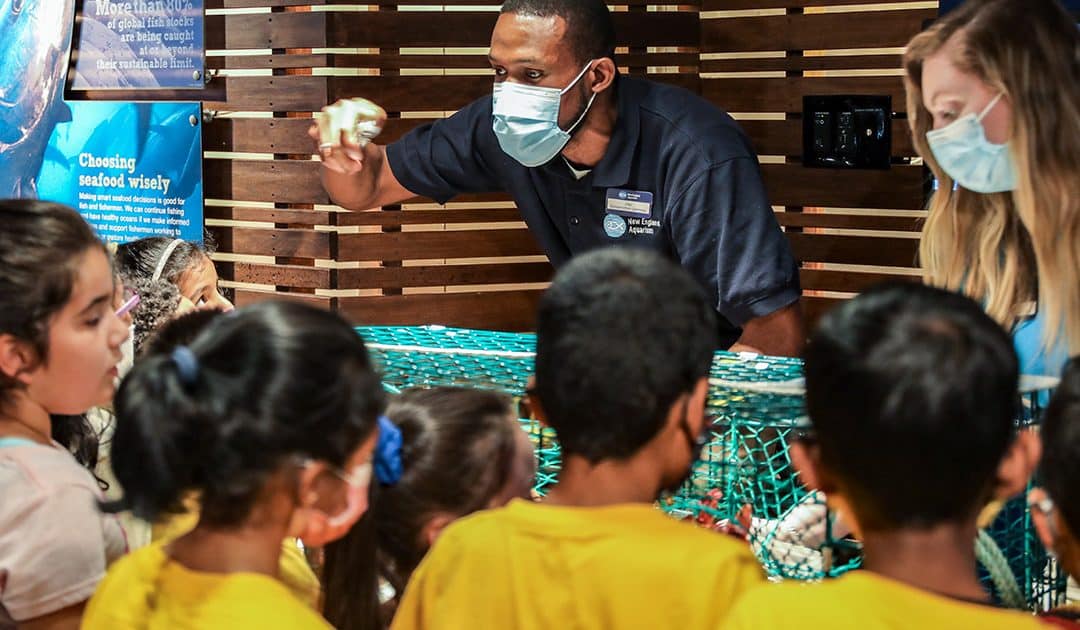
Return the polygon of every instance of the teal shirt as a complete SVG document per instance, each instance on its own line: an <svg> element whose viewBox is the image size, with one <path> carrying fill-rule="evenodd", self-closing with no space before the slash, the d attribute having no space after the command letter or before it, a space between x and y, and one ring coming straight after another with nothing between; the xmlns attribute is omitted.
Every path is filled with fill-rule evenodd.
<svg viewBox="0 0 1080 630"><path fill-rule="evenodd" d="M1059 337L1057 344L1048 350L1043 347L1043 332L1045 328L1045 315L1044 311L1038 311L1035 316L1022 321L1015 325L1012 334L1015 349L1019 359L1021 374L1059 377L1062 373L1068 358L1068 341L1063 335Z"/></svg>

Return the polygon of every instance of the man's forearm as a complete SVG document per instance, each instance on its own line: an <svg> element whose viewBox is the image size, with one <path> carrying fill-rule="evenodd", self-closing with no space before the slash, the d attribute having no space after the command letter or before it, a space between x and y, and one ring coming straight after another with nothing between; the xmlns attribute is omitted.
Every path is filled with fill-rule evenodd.
<svg viewBox="0 0 1080 630"><path fill-rule="evenodd" d="M796 302L773 313L749 321L743 328L743 333L730 350L736 352L748 351L767 355L796 357L800 355L805 344L806 334L800 304Z"/></svg>

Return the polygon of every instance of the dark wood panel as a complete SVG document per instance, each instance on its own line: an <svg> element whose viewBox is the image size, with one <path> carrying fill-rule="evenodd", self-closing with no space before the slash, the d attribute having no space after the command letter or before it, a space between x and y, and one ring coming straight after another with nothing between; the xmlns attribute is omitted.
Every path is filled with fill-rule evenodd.
<svg viewBox="0 0 1080 630"><path fill-rule="evenodd" d="M337 298L333 298L304 293L260 291L245 289L235 289L235 306L241 307L260 302L272 300L294 301L329 310L337 308Z"/></svg>
<svg viewBox="0 0 1080 630"><path fill-rule="evenodd" d="M793 118L786 120L742 120L738 123L750 137L755 150L762 155L781 155L801 158L803 136L801 119ZM892 124L892 155L896 157L912 157L916 155L909 126L906 119L893 119Z"/></svg>
<svg viewBox="0 0 1080 630"><path fill-rule="evenodd" d="M327 225L331 223L330 212L301 209L261 208L207 206L204 210L205 217L213 219L243 221L255 221L307 225Z"/></svg>
<svg viewBox="0 0 1080 630"><path fill-rule="evenodd" d="M740 58L703 60L700 64L700 72L753 72L776 71L815 71L834 70L897 69L902 68L900 55L848 55L812 56L789 55L778 58Z"/></svg>
<svg viewBox="0 0 1080 630"><path fill-rule="evenodd" d="M223 279L239 282L313 289L334 287L333 269L293 265L268 265L253 263L229 262L217 262L216 266Z"/></svg>
<svg viewBox="0 0 1080 630"><path fill-rule="evenodd" d="M492 229L481 230L426 232L395 232L372 234L342 234L339 239L339 260L354 261L403 260L537 255L542 253L534 238L527 229Z"/></svg>
<svg viewBox="0 0 1080 630"><path fill-rule="evenodd" d="M321 184L319 173L320 163L312 161L294 160L242 160L204 159L204 176L205 194L208 198L307 204L329 204L329 199Z"/></svg>
<svg viewBox="0 0 1080 630"><path fill-rule="evenodd" d="M386 211L376 210L353 212L339 215L338 225L364 225L395 226L400 225L482 223L517 222L523 220L517 208L467 209L456 209L434 210Z"/></svg>
<svg viewBox="0 0 1080 630"><path fill-rule="evenodd" d="M337 235L333 233L304 229L267 229L212 226L208 228L218 244L218 251L224 253L262 255L296 258L327 259L332 257L333 245L332 241Z"/></svg>
<svg viewBox="0 0 1080 630"><path fill-rule="evenodd" d="M770 200L773 205L854 208L923 209L925 205L923 193L924 169L919 166L898 166L888 170L851 170L806 168L798 164L763 164L761 168Z"/></svg>
<svg viewBox="0 0 1080 630"><path fill-rule="evenodd" d="M437 265L344 269L338 272L339 287L343 289L361 289L395 287L423 287L489 284L514 284L548 282L552 277L553 269L549 263L508 263L465 265Z"/></svg>
<svg viewBox="0 0 1080 630"><path fill-rule="evenodd" d="M369 12L307 12L215 15L206 17L207 47L211 49L306 48L387 47L488 47L498 13L487 11L480 12L452 11L433 12L397 11ZM646 20L640 14L614 13L618 45L698 47L698 17L695 12L649 12Z"/></svg>
<svg viewBox="0 0 1080 630"><path fill-rule="evenodd" d="M329 78L322 76L312 76L295 75L291 76L261 76L225 77L225 101L205 103L208 109L224 111L317 111L328 104L327 94Z"/></svg>
<svg viewBox="0 0 1080 630"><path fill-rule="evenodd" d="M314 122L309 118L218 118L203 126L203 149L210 151L247 152L289 154L315 154L315 143L307 134L308 129Z"/></svg>
<svg viewBox="0 0 1080 630"><path fill-rule="evenodd" d="M357 325L436 325L510 331L526 331L534 329L537 305L542 291L499 291L495 292L485 292L346 298L339 298L339 309Z"/></svg>
<svg viewBox="0 0 1080 630"><path fill-rule="evenodd" d="M905 92L901 77L791 77L787 78L707 78L701 80L702 95L729 112L801 112L803 95L858 94L891 96L893 111L906 111Z"/></svg>
<svg viewBox="0 0 1080 630"><path fill-rule="evenodd" d="M902 274L874 273L811 269L800 269L800 282L804 291L824 291L857 293L877 284L893 281L920 282L920 277Z"/></svg>
<svg viewBox="0 0 1080 630"><path fill-rule="evenodd" d="M808 328L812 330L823 315L833 308L844 302L846 298L835 298L804 295L801 299L801 304L805 321Z"/></svg>
<svg viewBox="0 0 1080 630"><path fill-rule="evenodd" d="M714 19L701 20L701 47L703 53L790 50L805 50L894 47L904 46L912 36L920 31L924 22L938 16L935 9L909 9L852 13L800 14Z"/></svg>
<svg viewBox="0 0 1080 630"><path fill-rule="evenodd" d="M827 235L786 232L786 235L798 262L817 262L884 266L893 267L916 267L918 240L905 238Z"/></svg>
<svg viewBox="0 0 1080 630"><path fill-rule="evenodd" d="M917 231L921 229L922 219L917 217L840 214L789 212L776 213L777 219L782 226L809 228L832 228L897 231Z"/></svg>

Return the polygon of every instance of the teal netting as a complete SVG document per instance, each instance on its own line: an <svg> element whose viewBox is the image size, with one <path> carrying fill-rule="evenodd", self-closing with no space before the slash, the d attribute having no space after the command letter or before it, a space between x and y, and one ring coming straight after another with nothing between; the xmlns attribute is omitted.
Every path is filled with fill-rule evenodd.
<svg viewBox="0 0 1080 630"><path fill-rule="evenodd" d="M660 501L660 507L674 516L717 529L736 528L746 531L753 549L769 574L777 578L814 579L837 576L860 565L860 549L842 523L836 522L820 495L804 489L790 463L788 445L805 426L800 360L719 352L711 369L708 411L713 417L712 438L694 467L691 479L675 494ZM450 385L497 389L509 393L520 402L533 369L534 335L457 329L436 327L367 327L359 329L381 368L385 383L396 389ZM1018 500L1008 503L988 531L1003 553L1028 606L1041 610L1061 602L1065 582L1037 541L1025 503ZM528 419L520 421L537 448L538 466L536 489L541 495L557 478L561 458L554 434ZM1020 422L1027 424L1037 421L1039 396L1031 394ZM993 593L998 593L985 569L982 576Z"/></svg>

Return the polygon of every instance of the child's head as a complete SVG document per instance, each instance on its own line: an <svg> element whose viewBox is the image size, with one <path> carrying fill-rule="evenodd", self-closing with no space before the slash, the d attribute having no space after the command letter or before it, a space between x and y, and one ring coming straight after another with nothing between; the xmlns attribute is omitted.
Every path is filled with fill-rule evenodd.
<svg viewBox="0 0 1080 630"><path fill-rule="evenodd" d="M144 341L158 328L177 314L193 308L211 308L221 310L232 310L232 303L220 292L217 271L210 257L214 245L208 241L207 245L164 237L150 237L118 245L115 255L117 269L122 278L138 291L141 300L135 312L135 328L136 346L140 351Z"/></svg>
<svg viewBox="0 0 1080 630"><path fill-rule="evenodd" d="M792 457L808 485L822 489L861 532L927 528L949 524L974 526L979 510L993 498L1005 498L1023 490L1038 454L1028 432L1017 438L1014 420L1018 405L1018 364L1009 336L972 300L950 292L906 282L872 289L827 313L812 336L805 353L806 403L812 426L812 439L792 447Z"/></svg>
<svg viewBox="0 0 1080 630"><path fill-rule="evenodd" d="M0 406L8 415L41 414L77 416L111 399L123 342L127 337L127 328L114 312L114 278L106 250L89 225L74 210L58 204L28 200L0 201L0 381Z"/></svg>
<svg viewBox="0 0 1080 630"><path fill-rule="evenodd" d="M1044 489L1053 503L1053 509L1045 509L1041 492L1033 491L1034 504L1033 517L1037 530L1046 547L1055 551L1062 566L1073 578L1080 578L1080 466L1080 357L1074 357L1066 366L1061 382L1046 411L1042 427L1043 457L1041 468Z"/></svg>
<svg viewBox="0 0 1080 630"><path fill-rule="evenodd" d="M400 596L411 574L443 529L456 519L480 510L501 506L514 498L528 498L535 478L535 460L532 444L517 422L510 397L491 391L444 387L432 389L407 391L392 400L385 415L401 430L401 477L394 484L380 485L372 493L371 506L363 522L351 530L345 538L327 548L324 575L326 590L326 616L335 626L344 629L373 627L378 575L386 579Z"/></svg>
<svg viewBox="0 0 1080 630"><path fill-rule="evenodd" d="M364 345L353 329L335 314L296 303L260 303L235 314L216 318L188 345L179 345L166 354L144 357L122 383L115 402L117 422L111 458L114 472L124 491L123 505L145 520L156 520L161 514L180 511L180 497L191 489L201 494L201 524L218 528L235 528L247 524L281 525L284 535L304 535L311 544L321 544L348 527L366 507L367 482L383 392Z"/></svg>
<svg viewBox="0 0 1080 630"><path fill-rule="evenodd" d="M652 251L622 247L601 249L576 258L560 271L542 298L538 315L534 410L556 433L566 457L579 457L593 464L605 460L626 460L643 454L654 461L664 487L678 483L692 464L694 445L704 428L704 409L708 374L718 341L715 313L702 290L686 271Z"/></svg>

